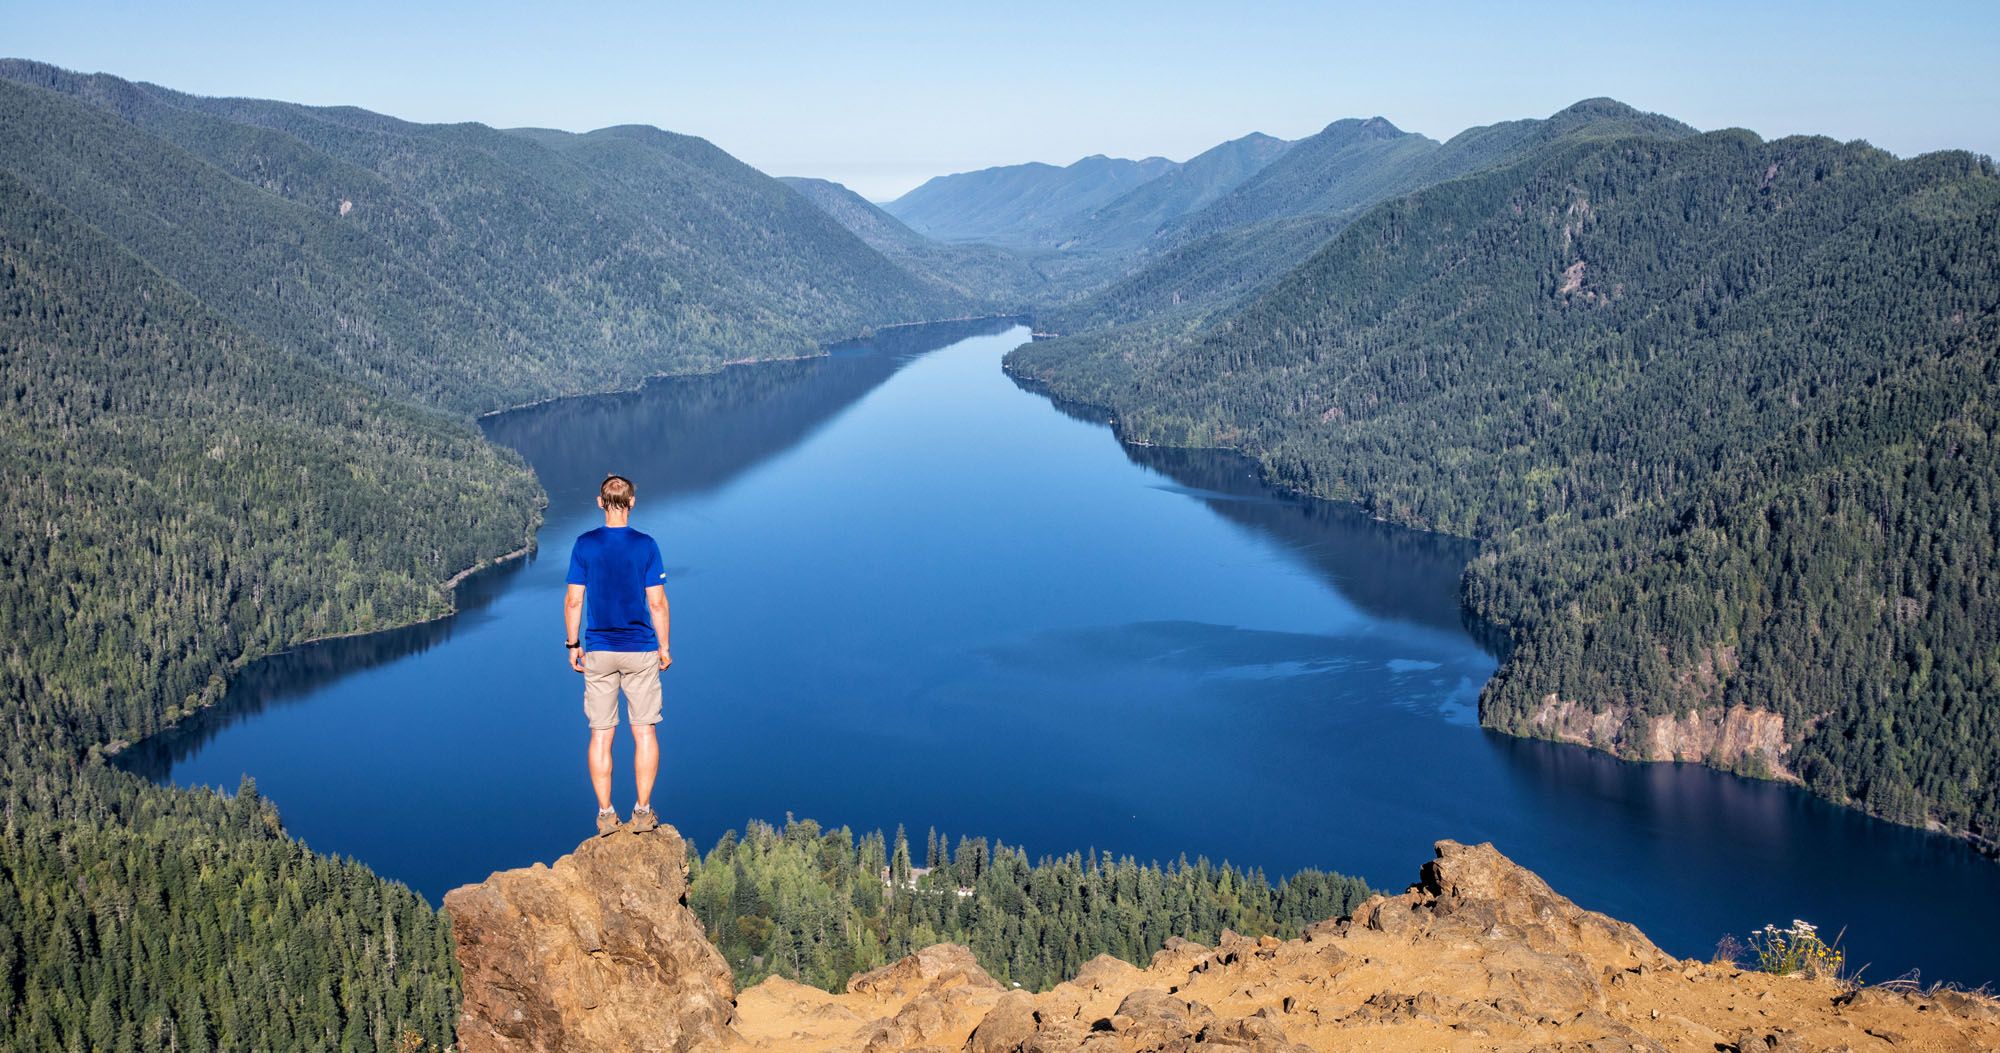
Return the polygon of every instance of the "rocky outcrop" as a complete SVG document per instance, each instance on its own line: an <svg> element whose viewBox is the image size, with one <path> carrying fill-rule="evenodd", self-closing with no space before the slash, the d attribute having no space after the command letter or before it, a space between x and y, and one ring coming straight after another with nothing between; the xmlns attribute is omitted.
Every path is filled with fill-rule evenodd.
<svg viewBox="0 0 2000 1053"><path fill-rule="evenodd" d="M1697 707L1676 715L1654 715L1643 718L1641 733L1634 734L1629 705L1615 705L1593 708L1550 694L1528 715L1526 733L1601 750L1631 760L1698 762L1726 770L1756 774L1786 781L1800 781L1784 760L1789 748L1784 716L1773 711L1740 705Z"/></svg>
<svg viewBox="0 0 2000 1053"><path fill-rule="evenodd" d="M620 832L587 841L552 865L498 872L483 882L454 889L445 896L464 980L458 1047L466 1053L565 1053L590 1049L655 1053L713 1048L722 1042L732 1013L734 988L729 968L685 903L687 866L683 841L670 826L643 833Z"/></svg>
<svg viewBox="0 0 2000 1053"><path fill-rule="evenodd" d="M853 978L840 995L773 978L741 992L730 1015L728 972L680 901L684 886L681 842L664 829L589 842L554 866L503 873L447 896L466 976L461 1045L466 1050L582 1050L965 1051L969 1053L1192 1053L1207 1049L1293 1053L1342 1050L1667 1051L2000 1050L2000 1003L1978 994L1853 989L1834 980L1776 976L1669 957L1633 926L1579 907L1490 846L1440 841L1416 883L1400 896L1373 896L1349 917L1313 924L1299 940L1223 935L1214 948L1172 938L1145 968L1101 956L1046 993L1010 989L986 973L963 946L939 945Z"/></svg>
<svg viewBox="0 0 2000 1053"><path fill-rule="evenodd" d="M1174 939L1143 969L1110 959L1092 961L1073 979L1041 995L948 978L977 969L961 947L932 948L869 976L838 996L772 980L742 992L735 1031L751 1048L793 1051L965 1050L969 1053L1035 1053L1242 1050L1300 1053L1316 1050L1820 1051L2000 1049L2000 1010L1990 998L1944 992L1928 998L1871 987L1856 993L1833 981L1776 977L1731 967L1673 959L1630 925L1578 907L1493 848L1443 841L1409 892L1369 900L1350 917L1319 923L1298 940L1225 935L1214 948ZM915 1005L923 1026L906 1027Z"/></svg>

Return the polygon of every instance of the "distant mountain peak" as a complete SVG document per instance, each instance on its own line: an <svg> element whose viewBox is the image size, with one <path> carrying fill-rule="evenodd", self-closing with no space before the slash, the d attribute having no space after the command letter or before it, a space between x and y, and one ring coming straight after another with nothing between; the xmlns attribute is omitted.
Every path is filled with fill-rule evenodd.
<svg viewBox="0 0 2000 1053"><path fill-rule="evenodd" d="M1581 100L1551 115L1545 123L1554 132L1564 132L1574 128L1594 125L1649 134L1683 135L1697 133L1693 127L1665 115L1641 110L1615 99L1607 97L1594 97Z"/></svg>
<svg viewBox="0 0 2000 1053"><path fill-rule="evenodd" d="M1387 119L1378 115L1367 118L1348 117L1333 121L1311 138L1374 139L1391 139L1410 135Z"/></svg>
<svg viewBox="0 0 2000 1053"><path fill-rule="evenodd" d="M1641 116L1642 112L1631 106L1613 98L1601 96L1583 99L1557 112L1554 116L1575 115L1602 116Z"/></svg>

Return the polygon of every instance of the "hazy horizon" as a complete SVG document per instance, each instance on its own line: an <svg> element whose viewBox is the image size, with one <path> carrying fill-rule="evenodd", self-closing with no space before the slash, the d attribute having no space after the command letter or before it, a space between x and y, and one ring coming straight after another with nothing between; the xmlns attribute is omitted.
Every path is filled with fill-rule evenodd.
<svg viewBox="0 0 2000 1053"><path fill-rule="evenodd" d="M1036 161L1063 166L1090 155L1182 159L1254 131L1297 140L1340 118L1378 116L1441 141L1468 127L1549 114L1584 98L1606 96L1704 128L1746 127L1768 138L1803 133L1864 140L1902 156L1951 147L2000 154L2000 83L1987 74L2000 39L2000 10L1953 0L1912 18L1854 3L1775 3L1753 10L1707 2L1670 10L1593 12L1591 19L1557 22L1481 5L1446 5L1420 23L1376 8L1276 4L1241 13L1174 3L1067 6L1027 2L1002 11L957 11L902 4L876 5L866 15L783 3L756 14L704 9L570 13L529 6L440 4L417 10L366 0L325 13L199 2L165 10L86 0L56 8L12 12L7 52L17 57L159 84L182 92L361 107L412 121L585 130L640 123L702 137L770 175L831 178L876 201L890 200L937 175Z"/></svg>

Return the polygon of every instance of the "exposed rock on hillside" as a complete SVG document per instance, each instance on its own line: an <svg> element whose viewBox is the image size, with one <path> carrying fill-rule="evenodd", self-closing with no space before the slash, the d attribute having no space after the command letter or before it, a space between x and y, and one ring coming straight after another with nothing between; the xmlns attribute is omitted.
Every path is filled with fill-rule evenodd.
<svg viewBox="0 0 2000 1053"><path fill-rule="evenodd" d="M1630 760L1700 762L1726 770L1752 770L1773 778L1794 782L1802 781L1785 763L1790 749L1784 716L1770 710L1741 705L1697 707L1679 715L1642 716L1643 736L1631 735L1632 706L1613 705L1595 710L1551 694L1528 717L1529 730L1561 742L1590 746Z"/></svg>
<svg viewBox="0 0 2000 1053"><path fill-rule="evenodd" d="M732 1011L733 981L727 965L685 903L687 865L683 841L670 826L644 834L622 832L586 841L554 864L501 872L447 894L443 906L451 918L464 982L458 1045L464 1052L613 1050L652 1053L712 1048L721 1042Z"/></svg>
<svg viewBox="0 0 2000 1053"><path fill-rule="evenodd" d="M1238 1050L1482 1050L1663 1051L2000 1050L2000 1002L1965 994L1921 996L1673 959L1632 926L1578 907L1491 847L1443 841L1408 893L1368 900L1351 917L1318 923L1297 941L1225 935L1216 948L1171 939L1144 970L1104 956L1045 994L1009 989L984 972L964 947L939 945L853 979L841 995L774 978L740 993L730 1020L727 973L678 899L684 889L679 841L664 827L658 834L617 836L589 843L553 867L510 872L447 896L467 973L462 1042L466 1049L740 1049L816 1051L1022 1053ZM601 992L592 1004L570 992Z"/></svg>

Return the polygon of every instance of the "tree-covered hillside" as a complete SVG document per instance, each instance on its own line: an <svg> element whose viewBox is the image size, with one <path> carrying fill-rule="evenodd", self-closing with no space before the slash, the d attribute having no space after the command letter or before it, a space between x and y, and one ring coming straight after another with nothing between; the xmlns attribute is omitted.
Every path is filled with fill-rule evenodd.
<svg viewBox="0 0 2000 1053"><path fill-rule="evenodd" d="M1260 172L1293 144L1258 132L1210 148L1103 205L1079 215L1074 222L1048 232L1048 247L1065 251L1126 252L1146 249L1172 221L1205 208Z"/></svg>
<svg viewBox="0 0 2000 1053"><path fill-rule="evenodd" d="M1065 334L1152 322L1119 337L1124 341L1152 342L1186 329L1270 286L1325 245L1334 235L1378 203L1442 182L1513 163L1559 141L1635 136L1674 138L1694 133L1687 125L1607 99L1584 100L1544 119L1524 119L1468 129L1442 144L1401 130L1381 118L1341 120L1299 143L1242 185L1206 207L1166 225L1155 240L1155 255L1081 298L1041 313L1038 328Z"/></svg>
<svg viewBox="0 0 2000 1053"><path fill-rule="evenodd" d="M1006 314L1023 311L1053 294L1051 281L1029 256L993 244L937 242L925 237L841 184L821 179L783 176L782 181L876 250L914 275L938 287L942 296L958 298L977 309Z"/></svg>
<svg viewBox="0 0 2000 1053"><path fill-rule="evenodd" d="M9 1049L394 1048L409 1031L438 1048L451 1037L455 998L448 944L438 917L406 888L384 884L358 865L309 856L251 795L234 800L157 788L100 761L101 747L153 733L222 692L224 680L243 660L318 636L383 628L446 613L449 575L525 543L536 517L539 489L520 460L485 443L471 425L391 401L245 334L48 198L0 172L0 535L0 691L7 729L0 780L0 1044Z"/></svg>
<svg viewBox="0 0 2000 1053"><path fill-rule="evenodd" d="M0 62L0 165L199 296L206 306L271 344L305 354L385 393L460 410L485 410L547 397L632 386L649 374L700 371L730 360L802 353L877 325L962 315L974 305L902 270L784 186L699 139L648 128L610 128L582 135L403 122L362 110L190 96L151 86L8 59Z"/></svg>
<svg viewBox="0 0 2000 1053"><path fill-rule="evenodd" d="M933 829L923 845L912 846L900 827L892 839L877 831L862 836L789 818L783 829L756 822L725 835L706 856L693 861L688 901L744 987L774 975L839 991L850 976L939 942L964 943L993 977L1039 991L1065 980L1096 955L1108 954L1142 965L1172 936L1213 944L1225 928L1247 936L1297 936L1309 923L1347 914L1371 894L1360 879L1308 869L1274 884L1260 871L1185 859L1168 865L1077 854L1032 861L1023 850L962 836L955 845Z"/></svg>
<svg viewBox="0 0 2000 1053"><path fill-rule="evenodd" d="M885 210L923 235L943 241L984 241L1016 248L1031 249L1048 244L1054 232L1070 228L1084 214L1177 167L1176 163L1157 156L1138 160L1092 155L1063 167L1037 162L938 176L883 206Z"/></svg>
<svg viewBox="0 0 2000 1053"><path fill-rule="evenodd" d="M1166 234L1175 243L1284 216L1343 212L1383 199L1405 184L1401 172L1436 150L1440 144L1422 135L1403 131L1382 117L1337 120L1319 132L1296 143L1293 147L1222 198L1171 223Z"/></svg>
<svg viewBox="0 0 2000 1053"><path fill-rule="evenodd" d="M1357 500L1381 515L1490 542L1465 579L1469 605L1513 633L1515 648L1481 701L1484 721L1515 732L1581 738L1630 756L1659 757L1683 748L1664 719L1741 707L1783 717L1781 765L1820 793L1895 818L1991 836L2000 824L2000 604L1992 579L2000 527L1994 504L1996 293L2000 288L2000 184L1989 161L1957 153L1901 161L1863 145L1726 132L1690 137L1559 137L1512 165L1375 207L1267 293L1182 338L1058 340L1018 350L1009 365L1077 399L1113 406L1130 437L1167 444L1236 446L1258 458L1273 479L1322 496ZM1576 731L1564 709L1611 714L1613 730ZM1716 749L1707 758L1757 770L1764 756Z"/></svg>

